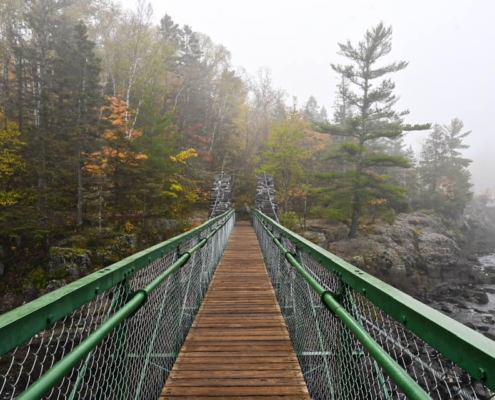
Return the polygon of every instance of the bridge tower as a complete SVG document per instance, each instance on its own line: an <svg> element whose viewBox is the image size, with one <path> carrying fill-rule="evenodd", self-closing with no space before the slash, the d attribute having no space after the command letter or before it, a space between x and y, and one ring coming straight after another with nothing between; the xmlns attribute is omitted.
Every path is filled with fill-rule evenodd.
<svg viewBox="0 0 495 400"><path fill-rule="evenodd" d="M276 199L276 193L273 176L262 173L264 174L257 177L257 189L255 204L255 208L271 218L278 222L278 214L277 216L278 207Z"/></svg>
<svg viewBox="0 0 495 400"><path fill-rule="evenodd" d="M232 208L232 179L231 175L225 174L223 171L219 174L214 175L214 180L210 197L210 219L220 215Z"/></svg>

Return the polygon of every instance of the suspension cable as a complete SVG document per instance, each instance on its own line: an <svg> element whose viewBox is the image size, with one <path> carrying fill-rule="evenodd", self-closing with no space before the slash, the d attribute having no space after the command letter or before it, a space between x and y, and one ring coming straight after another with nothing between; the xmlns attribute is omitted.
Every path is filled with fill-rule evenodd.
<svg viewBox="0 0 495 400"><path fill-rule="evenodd" d="M278 224L279 222L278 216L276 211L275 206L272 201L268 184L268 179L266 173L267 172L263 172L265 182L265 186L268 197L269 202L271 207L274 219Z"/></svg>

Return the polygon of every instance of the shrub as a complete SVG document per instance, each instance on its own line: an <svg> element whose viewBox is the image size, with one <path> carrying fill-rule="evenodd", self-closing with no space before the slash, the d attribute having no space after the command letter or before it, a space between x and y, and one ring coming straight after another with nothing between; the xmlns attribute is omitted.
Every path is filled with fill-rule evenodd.
<svg viewBox="0 0 495 400"><path fill-rule="evenodd" d="M43 268L39 267L30 272L28 276L32 284L38 289L43 289L45 286L47 281L47 277Z"/></svg>
<svg viewBox="0 0 495 400"><path fill-rule="evenodd" d="M280 223L284 226L290 230L291 230L295 229L298 225L299 219L296 213L292 211L287 211L289 212L282 212L280 216Z"/></svg>

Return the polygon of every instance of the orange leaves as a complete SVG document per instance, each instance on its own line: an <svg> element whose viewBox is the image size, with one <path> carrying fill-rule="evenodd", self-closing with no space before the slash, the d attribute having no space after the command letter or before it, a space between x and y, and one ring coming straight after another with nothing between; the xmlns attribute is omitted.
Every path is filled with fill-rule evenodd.
<svg viewBox="0 0 495 400"><path fill-rule="evenodd" d="M110 124L113 126L104 130L103 135L107 140L115 140L123 137L129 140L133 140L142 135L142 131L134 128L133 124L130 121L134 119L136 112L128 107L126 101L120 98L111 96L106 96L110 104L102 107L103 120L110 122Z"/></svg>
<svg viewBox="0 0 495 400"><path fill-rule="evenodd" d="M367 170L363 172L369 177L373 179L377 182L384 182L387 180L387 176L383 175L371 170Z"/></svg>
<svg viewBox="0 0 495 400"><path fill-rule="evenodd" d="M133 151L131 144L134 140L142 135L142 131L133 128L129 122L131 118L135 115L134 111L128 108L127 104L124 100L117 97L107 97L110 103L102 108L102 121L107 122L107 126L103 131L101 136L104 142L99 150L87 155L87 162L84 169L96 176L103 176L115 173L116 164L125 164L128 166L138 166L141 161L149 158L146 154L139 152Z"/></svg>

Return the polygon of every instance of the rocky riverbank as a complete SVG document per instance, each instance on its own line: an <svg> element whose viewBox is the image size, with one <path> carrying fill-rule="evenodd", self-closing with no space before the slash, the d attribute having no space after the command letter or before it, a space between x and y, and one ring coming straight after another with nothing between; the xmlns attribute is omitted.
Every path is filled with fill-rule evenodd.
<svg viewBox="0 0 495 400"><path fill-rule="evenodd" d="M347 239L348 227L341 223L323 220L311 220L307 222L307 228L302 235L356 266L404 291L435 308L495 340L495 221L490 214L483 212L483 205L475 202L466 209L464 217L457 221L448 221L432 213L423 211L399 214L393 224L381 223L362 227L358 239Z"/></svg>

